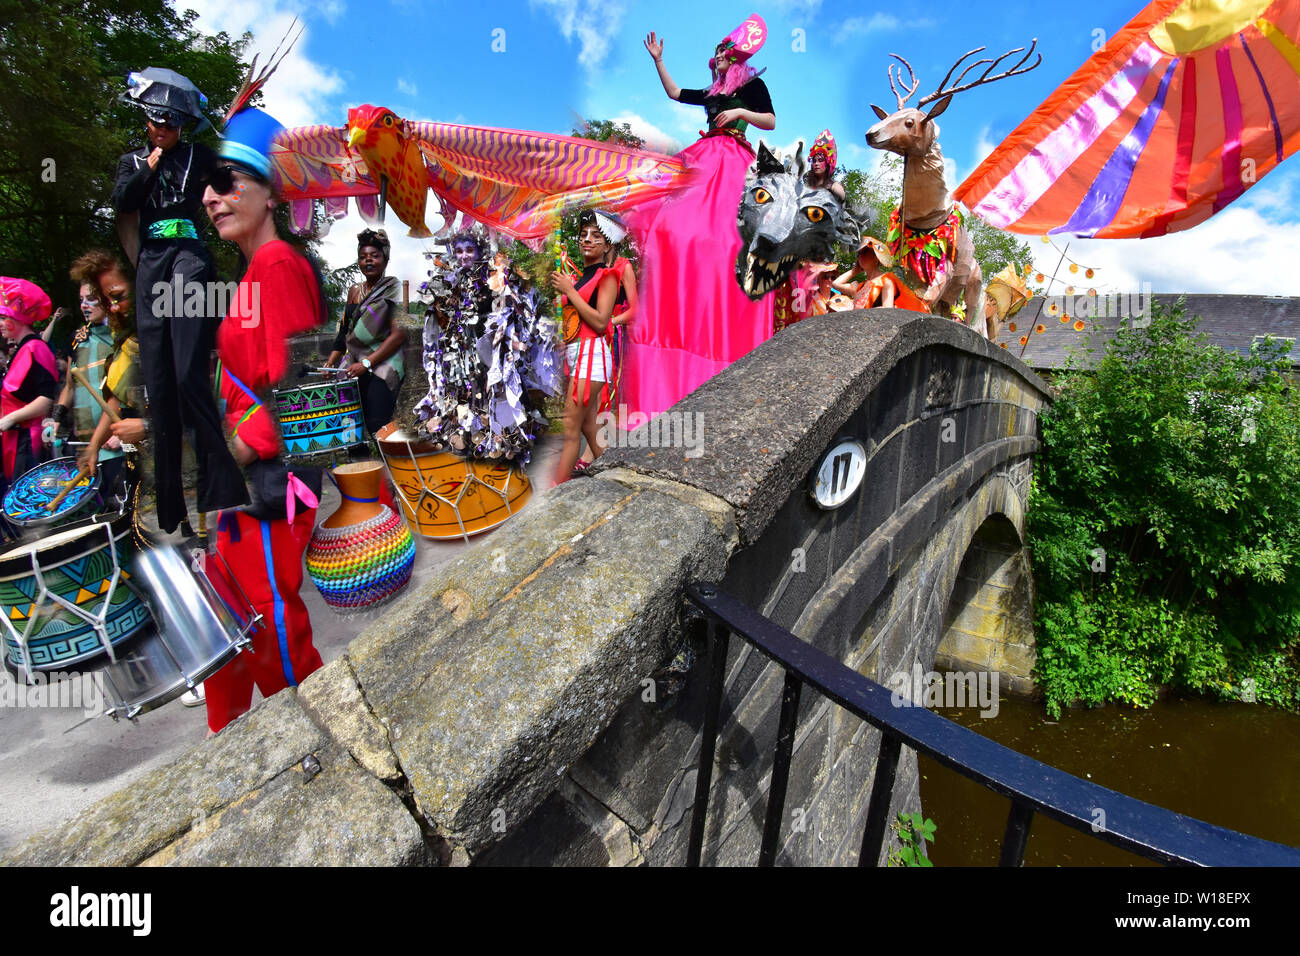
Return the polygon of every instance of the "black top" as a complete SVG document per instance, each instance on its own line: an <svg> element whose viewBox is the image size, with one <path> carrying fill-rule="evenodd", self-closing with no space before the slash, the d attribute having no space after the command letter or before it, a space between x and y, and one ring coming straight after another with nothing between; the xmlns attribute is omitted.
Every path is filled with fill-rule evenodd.
<svg viewBox="0 0 1300 956"><path fill-rule="evenodd" d="M345 305L344 316L339 325L338 331L333 346L333 351L343 352L347 351L346 339L355 321L356 315L359 308L359 303L350 302Z"/></svg>
<svg viewBox="0 0 1300 956"><path fill-rule="evenodd" d="M734 94L710 96L705 89L681 89L677 101L689 105L700 105L705 107L710 128L714 128L716 114L728 109L743 108L758 113L775 113L767 87L761 78L756 77L737 90ZM747 124L741 123L739 128L743 131Z"/></svg>
<svg viewBox="0 0 1300 956"><path fill-rule="evenodd" d="M150 223L168 219L188 219L198 226L203 220L202 200L206 177L216 162L216 154L204 144L181 143L162 154L156 169L150 169L147 160L153 149L151 145L120 156L111 200L118 213L139 212L142 241Z"/></svg>
<svg viewBox="0 0 1300 956"><path fill-rule="evenodd" d="M57 379L40 363L32 359L25 377L12 394L23 403L29 403L39 397L57 398L59 387ZM22 340L12 354L16 356L19 350L28 342L41 337L33 333Z"/></svg>

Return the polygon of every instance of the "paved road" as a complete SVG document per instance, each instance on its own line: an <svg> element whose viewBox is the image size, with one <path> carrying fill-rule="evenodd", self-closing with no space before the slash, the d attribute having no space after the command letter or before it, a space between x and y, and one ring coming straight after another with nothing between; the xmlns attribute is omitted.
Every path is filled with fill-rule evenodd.
<svg viewBox="0 0 1300 956"><path fill-rule="evenodd" d="M87 720L80 709L0 707L0 855L33 834L56 825L152 769L167 764L206 735L206 712L204 707L185 708L178 700L139 718L136 723L99 717ZM301 589L313 623L314 642L326 662L336 658L366 622L336 614L324 602L308 578ZM416 535L417 557L409 592L434 579L438 568L470 547L463 542L431 542ZM549 436L536 449L529 470L537 493L548 487L559 445L558 436ZM337 492L328 480L320 514L331 514L339 502Z"/></svg>

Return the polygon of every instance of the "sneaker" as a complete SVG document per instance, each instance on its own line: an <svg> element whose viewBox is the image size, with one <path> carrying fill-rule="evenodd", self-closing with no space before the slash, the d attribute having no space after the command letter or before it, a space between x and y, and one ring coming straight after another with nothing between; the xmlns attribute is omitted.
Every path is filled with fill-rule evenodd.
<svg viewBox="0 0 1300 956"><path fill-rule="evenodd" d="M187 690L181 697L180 700L185 707L195 707L205 704L204 686L201 682L191 690Z"/></svg>

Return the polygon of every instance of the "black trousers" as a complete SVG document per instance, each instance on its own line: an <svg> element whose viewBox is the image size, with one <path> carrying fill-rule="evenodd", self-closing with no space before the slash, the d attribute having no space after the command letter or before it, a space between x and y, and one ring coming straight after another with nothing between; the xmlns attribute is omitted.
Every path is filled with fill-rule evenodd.
<svg viewBox="0 0 1300 956"><path fill-rule="evenodd" d="M365 430L373 437L377 431L392 420L396 403L397 393L391 390L382 379L371 372L367 372L359 378L359 396L362 407Z"/></svg>
<svg viewBox="0 0 1300 956"><path fill-rule="evenodd" d="M147 389L152 420L158 524L163 532L172 532L187 515L182 483L182 446L185 430L189 428L198 468L198 509L203 512L240 506L250 501L241 473L226 444L211 380L210 359L218 317L175 315L173 286L179 284L182 307L193 282L203 286L216 277L205 247L194 239L146 242L141 249L136 276L136 312L142 376Z"/></svg>

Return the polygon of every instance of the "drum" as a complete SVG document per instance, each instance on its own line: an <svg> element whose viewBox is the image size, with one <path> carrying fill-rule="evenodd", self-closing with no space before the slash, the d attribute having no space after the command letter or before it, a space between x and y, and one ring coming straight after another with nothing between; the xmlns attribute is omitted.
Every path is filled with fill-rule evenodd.
<svg viewBox="0 0 1300 956"><path fill-rule="evenodd" d="M104 668L105 691L110 703L107 715L131 719L171 701L216 672L250 641L249 633L261 620L244 596L227 583L235 580L218 555L205 555L207 562L218 562L225 573L209 576L204 570L194 568L191 558L168 546L143 552L134 563L137 584L146 596L157 625L116 652L116 659Z"/></svg>
<svg viewBox="0 0 1300 956"><path fill-rule="evenodd" d="M345 448L366 441L357 379L346 378L333 381L274 390L273 394L281 431L289 456L297 457Z"/></svg>
<svg viewBox="0 0 1300 956"><path fill-rule="evenodd" d="M437 539L462 538L493 529L523 508L531 497L531 484L524 470L504 461L482 461L463 458L450 452L436 450L426 442L413 442L393 422L378 431L376 439L402 503L402 509L412 528L423 536Z"/></svg>
<svg viewBox="0 0 1300 956"><path fill-rule="evenodd" d="M16 526L29 527L66 524L92 514L99 502L99 475L82 477L53 512L46 507L57 498L69 481L76 477L79 471L77 459L72 456L52 460L31 469L15 480L4 497L3 505L4 513Z"/></svg>
<svg viewBox="0 0 1300 956"><path fill-rule="evenodd" d="M126 583L130 575L123 569L133 553L130 514L112 520L58 530L32 543L20 545L0 555L0 612L3 616L5 654L12 667L33 670L63 669L105 654L114 655L117 647L145 628L151 622L147 607Z"/></svg>

